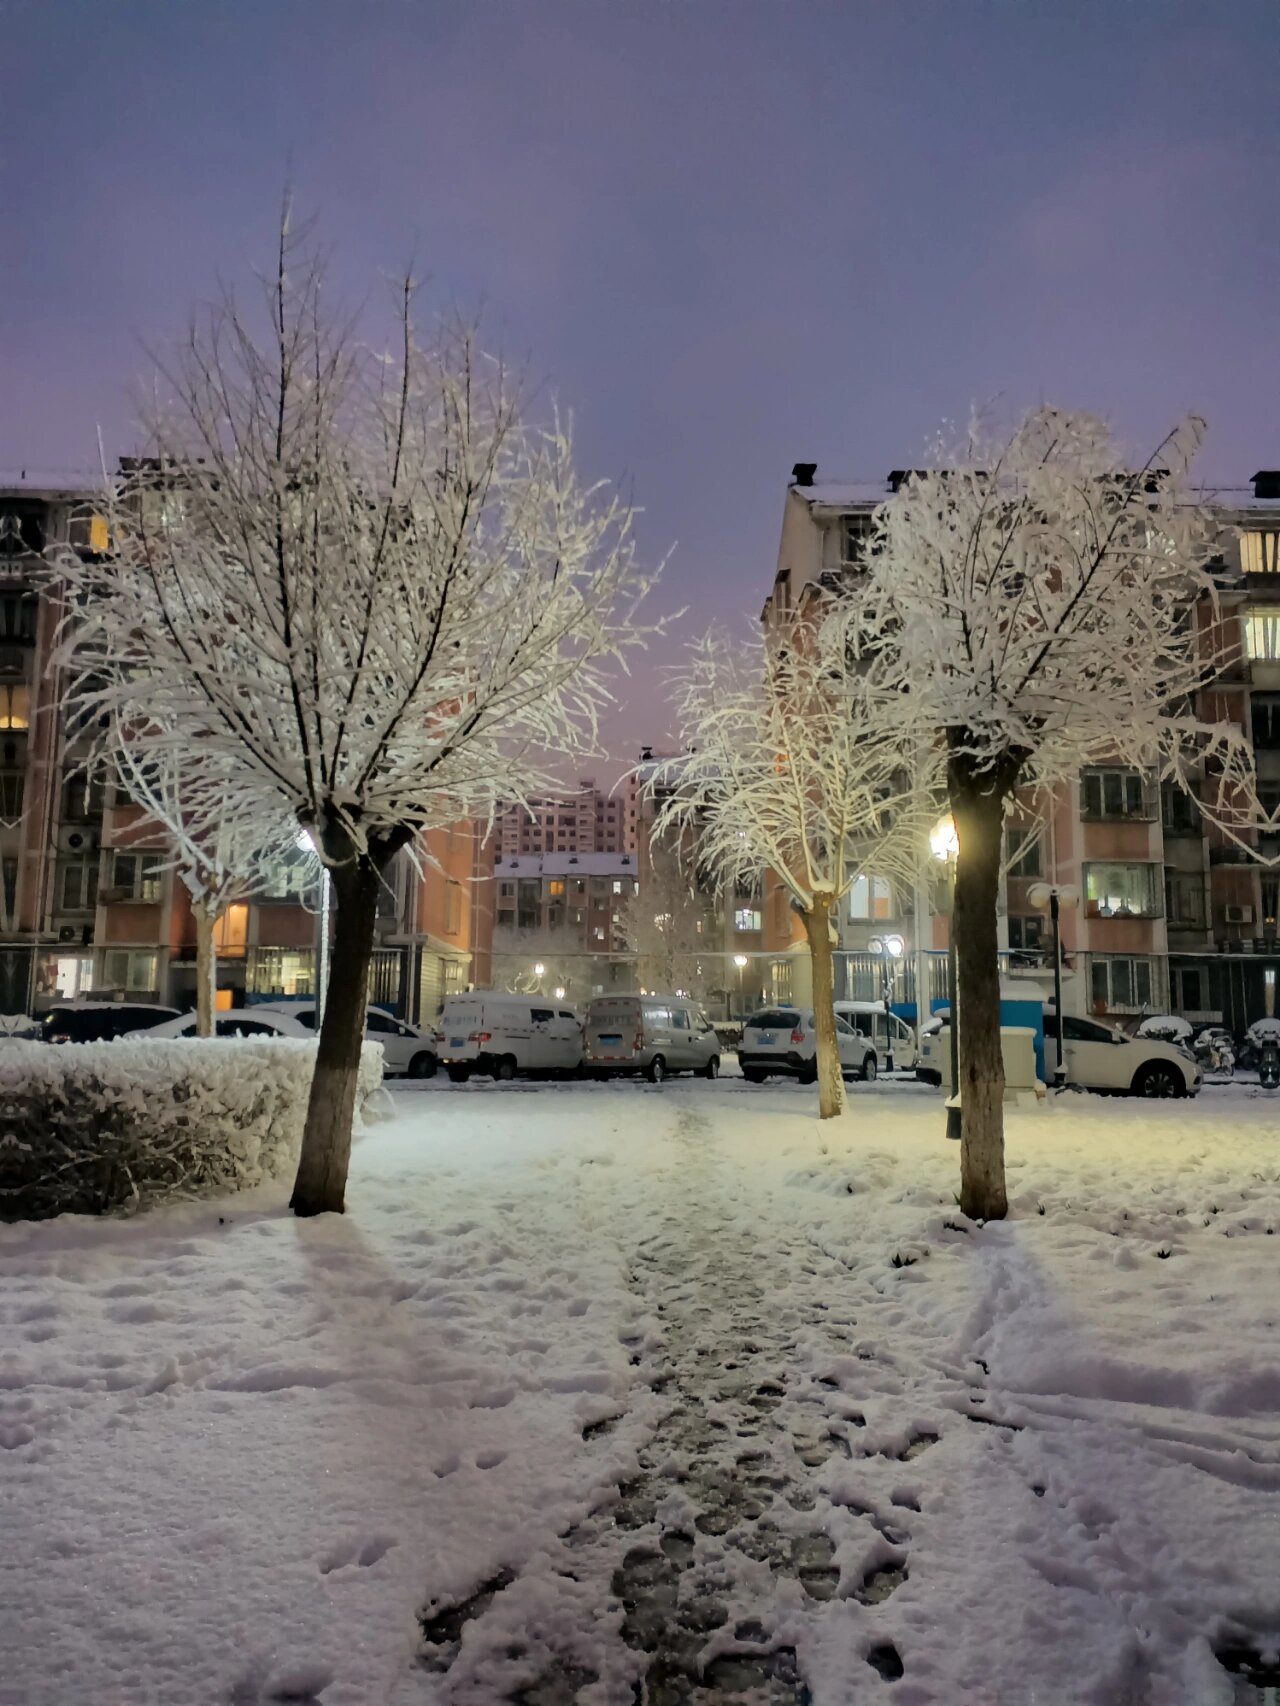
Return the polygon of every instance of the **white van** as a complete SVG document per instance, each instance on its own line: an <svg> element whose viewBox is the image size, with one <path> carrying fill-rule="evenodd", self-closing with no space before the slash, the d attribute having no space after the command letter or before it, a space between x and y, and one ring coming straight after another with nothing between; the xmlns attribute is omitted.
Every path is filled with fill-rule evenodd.
<svg viewBox="0 0 1280 1706"><path fill-rule="evenodd" d="M688 1071L713 1079L719 1075L720 1042L709 1018L699 1003L685 996L644 996L629 994L592 999L584 1027L587 1070L595 1077L641 1073L655 1083L674 1073Z"/></svg>
<svg viewBox="0 0 1280 1706"><path fill-rule="evenodd" d="M437 1025L440 1036L440 1057L452 1082L465 1082L473 1073L508 1080L520 1073L577 1073L583 1060L582 1022L574 1010L549 998L487 991L475 991L446 997Z"/></svg>
<svg viewBox="0 0 1280 1706"><path fill-rule="evenodd" d="M870 1001L838 1000L834 1002L835 1013L846 1020L854 1030L871 1040L874 1046L877 1070L913 1070L916 1063L916 1047L912 1030L898 1015L887 1013L883 1004Z"/></svg>

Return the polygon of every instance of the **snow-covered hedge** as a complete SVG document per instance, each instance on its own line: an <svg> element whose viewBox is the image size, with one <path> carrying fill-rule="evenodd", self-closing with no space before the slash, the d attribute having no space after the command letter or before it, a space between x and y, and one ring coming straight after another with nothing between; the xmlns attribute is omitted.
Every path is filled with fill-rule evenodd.
<svg viewBox="0 0 1280 1706"><path fill-rule="evenodd" d="M40 1042L0 1040L0 1219L39 1219L66 1212L103 1213L170 1196L193 1197L247 1188L287 1172L297 1159L317 1044L309 1041L240 1039L123 1041L53 1046ZM366 1043L362 1054L357 1108L381 1085L382 1046Z"/></svg>

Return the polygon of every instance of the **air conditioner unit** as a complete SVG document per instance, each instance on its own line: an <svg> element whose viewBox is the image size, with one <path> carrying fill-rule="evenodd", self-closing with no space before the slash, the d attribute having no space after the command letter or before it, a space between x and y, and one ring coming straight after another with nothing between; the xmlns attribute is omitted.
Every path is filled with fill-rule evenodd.
<svg viewBox="0 0 1280 1706"><path fill-rule="evenodd" d="M84 854L96 851L99 844L99 832L96 827L79 825L64 825L59 829L58 844L61 851L74 854Z"/></svg>
<svg viewBox="0 0 1280 1706"><path fill-rule="evenodd" d="M1253 918L1253 910L1251 905L1227 905L1224 910L1225 921L1229 924L1234 924L1238 925L1251 923Z"/></svg>

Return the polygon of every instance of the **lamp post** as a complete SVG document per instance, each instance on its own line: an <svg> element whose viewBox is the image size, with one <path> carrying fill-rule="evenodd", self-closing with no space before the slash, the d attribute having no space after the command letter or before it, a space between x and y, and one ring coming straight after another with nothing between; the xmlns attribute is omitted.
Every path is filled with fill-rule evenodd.
<svg viewBox="0 0 1280 1706"><path fill-rule="evenodd" d="M958 839L954 818L948 813L935 826L930 836L930 848L934 857L945 863L948 879L948 978L950 989L950 1069L952 1094L948 1101L946 1135L948 1139L960 1140L962 1133L962 1111L960 1094L958 1037L959 1031L958 963L956 947L954 911L956 862L958 855Z"/></svg>
<svg viewBox="0 0 1280 1706"><path fill-rule="evenodd" d="M880 960L881 974L881 990L886 1020L885 1034L886 1040L886 1067L893 1071L893 1055L892 1028L889 1022L892 1008L892 995L896 972L895 962L903 956L905 945L902 936L890 935L883 938L874 937L869 940L868 950Z"/></svg>
<svg viewBox="0 0 1280 1706"><path fill-rule="evenodd" d="M329 926L331 883L328 867L320 859L316 843L309 831L301 830L295 840L300 851L308 852L316 857L319 871L319 900L314 951L314 996L316 1008L316 1028L317 1034L322 1024L327 994L329 950Z"/></svg>
<svg viewBox="0 0 1280 1706"><path fill-rule="evenodd" d="M1060 917L1061 909L1074 907L1079 902L1079 889L1073 885L1048 884L1043 882L1034 884L1027 890L1029 903L1040 910L1048 909L1050 914L1054 979L1054 997L1056 1038L1053 1088L1058 1092L1066 1086L1066 1071L1062 1009L1062 967Z"/></svg>
<svg viewBox="0 0 1280 1706"><path fill-rule="evenodd" d="M739 1010L739 1018L743 1017L744 1007L743 984L743 976L744 970L748 963L748 956L738 953L733 956L733 960L738 972Z"/></svg>

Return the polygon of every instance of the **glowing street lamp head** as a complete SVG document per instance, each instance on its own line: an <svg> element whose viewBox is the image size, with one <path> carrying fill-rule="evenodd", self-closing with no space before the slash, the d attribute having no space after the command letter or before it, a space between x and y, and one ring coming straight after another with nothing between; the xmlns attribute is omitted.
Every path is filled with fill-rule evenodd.
<svg viewBox="0 0 1280 1706"><path fill-rule="evenodd" d="M930 850L937 860L950 862L958 856L958 838L954 818L950 813L938 820L930 835Z"/></svg>
<svg viewBox="0 0 1280 1706"><path fill-rule="evenodd" d="M305 829L300 829L297 835L295 844L299 851L315 854L317 850L316 844L311 832Z"/></svg>
<svg viewBox="0 0 1280 1706"><path fill-rule="evenodd" d="M564 986L557 986L555 990L555 996L557 1000L564 1000L566 993Z"/></svg>
<svg viewBox="0 0 1280 1706"><path fill-rule="evenodd" d="M545 974L545 964L540 961L535 963L533 970L535 975L540 978Z"/></svg>
<svg viewBox="0 0 1280 1706"><path fill-rule="evenodd" d="M884 952L892 958L898 958L903 955L905 947L904 939L897 935L889 935L883 939Z"/></svg>
<svg viewBox="0 0 1280 1706"><path fill-rule="evenodd" d="M734 964L740 970L746 967L748 963L748 956L741 954L735 954L733 957Z"/></svg>

